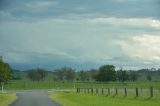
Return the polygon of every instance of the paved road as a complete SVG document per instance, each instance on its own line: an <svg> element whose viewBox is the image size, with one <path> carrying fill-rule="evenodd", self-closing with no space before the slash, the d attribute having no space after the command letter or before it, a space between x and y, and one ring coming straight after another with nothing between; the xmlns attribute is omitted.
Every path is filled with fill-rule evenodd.
<svg viewBox="0 0 160 106"><path fill-rule="evenodd" d="M61 106L61 105L52 100L48 98L48 92L46 91L42 91L38 90L40 91L36 90L31 90L33 91L17 91L16 93L18 97L17 101L16 101L10 106Z"/></svg>

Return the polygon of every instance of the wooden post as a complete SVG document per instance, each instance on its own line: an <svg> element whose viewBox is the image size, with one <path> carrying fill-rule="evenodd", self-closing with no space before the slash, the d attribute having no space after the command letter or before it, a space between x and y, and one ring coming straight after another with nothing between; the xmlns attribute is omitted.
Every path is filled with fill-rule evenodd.
<svg viewBox="0 0 160 106"><path fill-rule="evenodd" d="M88 90L88 95L89 93L89 88L87 88Z"/></svg>
<svg viewBox="0 0 160 106"><path fill-rule="evenodd" d="M153 87L150 87L150 97L153 97Z"/></svg>
<svg viewBox="0 0 160 106"><path fill-rule="evenodd" d="M91 94L93 94L93 88L91 88Z"/></svg>
<svg viewBox="0 0 160 106"><path fill-rule="evenodd" d="M102 87L102 96L104 93L104 89Z"/></svg>
<svg viewBox="0 0 160 106"><path fill-rule="evenodd" d="M136 89L136 97L138 97L139 96L138 89L137 87Z"/></svg>
<svg viewBox="0 0 160 106"><path fill-rule="evenodd" d="M78 92L78 87L77 89L77 94Z"/></svg>
<svg viewBox="0 0 160 106"><path fill-rule="evenodd" d="M115 89L115 93L117 96L118 92L118 89L116 87Z"/></svg>
<svg viewBox="0 0 160 106"><path fill-rule="evenodd" d="M127 96L127 89L125 87L125 96Z"/></svg>
<svg viewBox="0 0 160 106"><path fill-rule="evenodd" d="M108 88L108 95L110 95L110 88Z"/></svg>
<svg viewBox="0 0 160 106"><path fill-rule="evenodd" d="M96 88L96 94L98 94L98 88Z"/></svg>

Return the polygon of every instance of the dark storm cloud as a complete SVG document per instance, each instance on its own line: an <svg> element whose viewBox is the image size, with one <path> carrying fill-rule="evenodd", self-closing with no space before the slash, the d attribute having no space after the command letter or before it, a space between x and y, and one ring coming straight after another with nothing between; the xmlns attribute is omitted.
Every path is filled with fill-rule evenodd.
<svg viewBox="0 0 160 106"><path fill-rule="evenodd" d="M149 17L156 18L160 18L160 14L158 10L159 6L159 2L156 0L99 0L101 1L95 0L2 0L1 3L2 7L6 7L0 10L9 14L10 14L10 18L19 19L40 19L58 17L65 17L70 15L72 16L76 16L97 17L125 17L140 18Z"/></svg>
<svg viewBox="0 0 160 106"><path fill-rule="evenodd" d="M113 64L120 67L123 65L125 67L142 67L146 65L149 66L158 65L160 61L160 42L160 11L160 0L0 0L0 53L9 64L10 62L13 67L22 69L24 70L28 68L35 67L55 68L63 66L71 66L79 69L86 68L96 68L103 64Z"/></svg>

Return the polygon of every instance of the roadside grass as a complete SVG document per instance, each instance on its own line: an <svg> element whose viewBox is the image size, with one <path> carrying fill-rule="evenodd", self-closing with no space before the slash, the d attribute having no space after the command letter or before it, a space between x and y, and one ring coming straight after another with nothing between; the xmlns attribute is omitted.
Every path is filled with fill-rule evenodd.
<svg viewBox="0 0 160 106"><path fill-rule="evenodd" d="M160 106L160 97L152 98L137 97L131 96L133 97L125 97L121 95L121 96L106 95L86 94L82 93L78 94L74 92L67 92L64 91L60 92L55 92L52 94L51 94L50 98L60 103L64 106Z"/></svg>
<svg viewBox="0 0 160 106"><path fill-rule="evenodd" d="M8 106L16 100L17 98L16 94L12 93L0 93L0 106Z"/></svg>

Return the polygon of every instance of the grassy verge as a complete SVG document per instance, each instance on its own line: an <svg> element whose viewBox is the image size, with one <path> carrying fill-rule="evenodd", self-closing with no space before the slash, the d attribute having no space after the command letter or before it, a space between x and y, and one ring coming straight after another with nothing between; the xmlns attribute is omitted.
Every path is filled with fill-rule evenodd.
<svg viewBox="0 0 160 106"><path fill-rule="evenodd" d="M79 94L72 92L56 92L52 94L51 97L53 99L60 103L64 106L160 106L160 102L158 98L147 99L141 98L136 98L132 97L134 98L122 97L117 97L109 96L99 95L83 94L84 93Z"/></svg>
<svg viewBox="0 0 160 106"><path fill-rule="evenodd" d="M7 106L16 100L17 98L16 94L7 93L3 94L0 93L0 106Z"/></svg>

